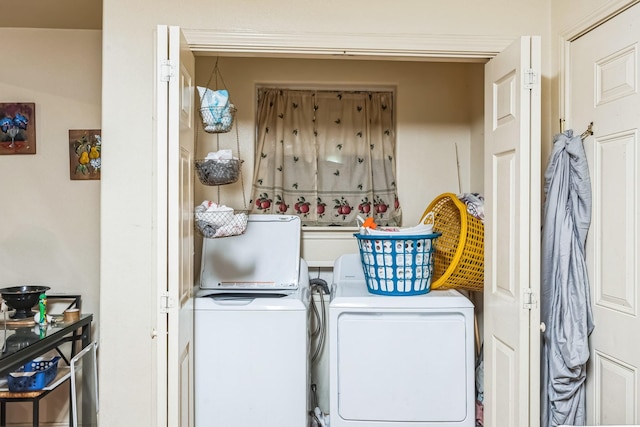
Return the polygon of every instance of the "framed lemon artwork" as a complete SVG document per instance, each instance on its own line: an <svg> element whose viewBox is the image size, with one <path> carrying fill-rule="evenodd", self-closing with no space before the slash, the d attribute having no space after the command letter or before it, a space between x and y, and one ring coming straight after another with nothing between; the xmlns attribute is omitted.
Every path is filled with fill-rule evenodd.
<svg viewBox="0 0 640 427"><path fill-rule="evenodd" d="M99 180L101 168L101 153L102 143L100 130L69 130L69 147L70 169L70 180Z"/></svg>

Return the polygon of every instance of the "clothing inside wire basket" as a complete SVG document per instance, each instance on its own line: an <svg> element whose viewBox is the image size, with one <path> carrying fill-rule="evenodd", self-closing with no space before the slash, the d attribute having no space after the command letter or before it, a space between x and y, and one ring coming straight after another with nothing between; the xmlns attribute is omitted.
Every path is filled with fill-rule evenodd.
<svg viewBox="0 0 640 427"><path fill-rule="evenodd" d="M235 209L206 200L195 208L195 219L197 228L203 236L209 238L224 237L242 234L246 228L248 217L246 211L233 211Z"/></svg>

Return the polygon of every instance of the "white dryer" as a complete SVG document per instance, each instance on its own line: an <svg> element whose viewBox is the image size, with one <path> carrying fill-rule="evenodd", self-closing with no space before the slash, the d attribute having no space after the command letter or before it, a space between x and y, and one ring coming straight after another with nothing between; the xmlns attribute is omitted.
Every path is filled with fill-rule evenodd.
<svg viewBox="0 0 640 427"><path fill-rule="evenodd" d="M250 215L246 232L238 236L204 240L199 294L194 303L195 425L199 427L245 427L250 426L299 427L307 425L309 372L308 361L308 330L307 325L309 297L307 264L300 257L300 219L295 216L269 215Z"/></svg>
<svg viewBox="0 0 640 427"><path fill-rule="evenodd" d="M330 418L332 427L435 427L475 427L474 320L472 303L457 290L432 291L420 296L382 296L369 293L366 286L359 254L347 254L337 259L334 265L334 282L329 310L330 356Z"/></svg>

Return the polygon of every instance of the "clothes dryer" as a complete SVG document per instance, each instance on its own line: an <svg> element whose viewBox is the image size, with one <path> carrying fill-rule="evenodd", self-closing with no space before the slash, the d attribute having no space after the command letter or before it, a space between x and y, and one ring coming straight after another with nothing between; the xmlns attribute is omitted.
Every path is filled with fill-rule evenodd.
<svg viewBox="0 0 640 427"><path fill-rule="evenodd" d="M410 296L379 296L368 292L363 273L359 254L346 254L337 259L334 265L334 282L329 310L330 356L330 418L332 427L435 427L475 427L475 395L473 311L473 304L457 290L434 290L424 295Z"/></svg>
<svg viewBox="0 0 640 427"><path fill-rule="evenodd" d="M246 231L243 235L214 239L204 239L199 295L194 302L195 425L199 427L219 426L224 427L268 426L273 427L299 427L307 425L309 376L308 355L308 332L309 280L306 262L300 258L300 219L295 216L269 215L250 215Z"/></svg>

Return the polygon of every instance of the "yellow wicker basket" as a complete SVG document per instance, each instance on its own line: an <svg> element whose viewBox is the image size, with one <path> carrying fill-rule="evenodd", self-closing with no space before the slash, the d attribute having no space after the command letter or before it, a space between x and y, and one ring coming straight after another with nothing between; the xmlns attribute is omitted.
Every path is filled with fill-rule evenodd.
<svg viewBox="0 0 640 427"><path fill-rule="evenodd" d="M466 289L476 291L482 290L484 285L484 225L482 221L469 214L465 204L453 193L444 193L434 199L424 212L421 222L425 219L429 212L433 212L434 230L443 234L435 242L435 250L434 270L431 289Z"/></svg>

